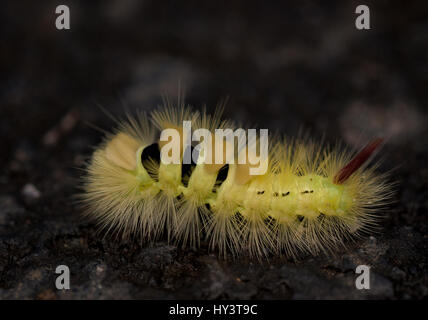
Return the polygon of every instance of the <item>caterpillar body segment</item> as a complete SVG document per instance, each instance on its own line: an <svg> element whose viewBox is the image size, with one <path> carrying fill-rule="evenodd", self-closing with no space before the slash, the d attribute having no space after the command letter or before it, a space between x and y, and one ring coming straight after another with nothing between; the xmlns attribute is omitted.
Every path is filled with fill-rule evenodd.
<svg viewBox="0 0 428 320"><path fill-rule="evenodd" d="M381 144L379 140L372 142L353 158L351 152L337 148L331 148L306 140L286 140L270 137L268 158L259 160L267 163L267 172L261 175L250 175L251 163L228 163L226 149L223 150L223 162L212 164L201 162L210 152L214 154L220 140L215 134L215 129L236 128L232 122L221 120L218 112L212 116L204 112L193 112L188 108L165 107L152 113L150 122L145 114L120 122L118 129L107 137L93 155L83 179L84 192L81 196L88 216L96 220L102 230L127 237L134 236L143 241L154 241L163 235L184 246L198 248L202 240L207 240L210 250L217 250L222 257L247 253L252 257L263 258L273 254L284 255L294 258L301 252L316 254L334 249L345 244L345 240L375 229L382 207L388 203L392 194L387 175L375 173L376 165L363 166L371 154ZM180 161L176 163L163 163L162 158L163 146L172 141L163 139L158 130L175 129L181 141L188 138L188 132L182 127L183 121L187 121L195 127L208 129L213 135L212 148L199 153L198 161L190 166L181 163L187 152L181 145L169 145L179 151ZM248 147L240 147L232 156L249 151ZM251 142L261 144L259 140Z"/></svg>

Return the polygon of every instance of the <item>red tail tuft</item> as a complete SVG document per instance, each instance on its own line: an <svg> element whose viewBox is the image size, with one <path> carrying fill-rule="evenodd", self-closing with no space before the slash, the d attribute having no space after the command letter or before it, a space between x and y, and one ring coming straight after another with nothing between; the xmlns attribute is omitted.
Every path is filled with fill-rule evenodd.
<svg viewBox="0 0 428 320"><path fill-rule="evenodd" d="M351 161L336 174L333 181L337 184L341 184L345 182L357 169L361 167L378 147L382 144L383 140L382 138L377 138L372 141L365 146Z"/></svg>

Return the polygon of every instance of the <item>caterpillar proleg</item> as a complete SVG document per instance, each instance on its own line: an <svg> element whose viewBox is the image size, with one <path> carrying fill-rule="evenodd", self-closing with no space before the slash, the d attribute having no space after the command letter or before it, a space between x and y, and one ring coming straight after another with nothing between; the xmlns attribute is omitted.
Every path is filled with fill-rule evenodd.
<svg viewBox="0 0 428 320"><path fill-rule="evenodd" d="M264 174L254 175L250 174L253 163L227 162L227 143L222 145L214 133L215 129L237 128L233 122L221 120L220 111L211 116L205 112L193 111L187 106L172 107L167 105L147 115L143 112L119 122L118 128L107 136L93 154L83 179L82 201L85 206L87 216L96 220L101 230L110 233L121 234L124 238L137 237L142 241L154 241L163 235L170 241L195 248L199 248L201 240L208 241L210 250L217 250L222 257L247 253L253 257L262 258L274 254L295 258L301 252L316 254L333 250L345 244L347 239L356 237L376 229L383 207L391 200L392 188L386 174L377 173L377 162L371 163L369 158L383 141L378 138L369 143L357 154L338 146L333 147L307 139L291 139L269 136L268 156L259 160L266 163L267 169ZM196 129L203 128L213 133L210 147L197 154L195 162L186 165L183 160L195 147L184 148L181 142L189 137L183 127L183 121L187 121ZM179 163L164 163L161 158L164 148L167 144L179 153ZM176 129L180 143L160 138L165 129ZM250 149L248 144L233 151L232 158L244 153L249 155ZM222 160L209 163L202 161L211 151ZM252 142L260 151L262 142L259 138ZM237 145L239 138L230 144Z"/></svg>

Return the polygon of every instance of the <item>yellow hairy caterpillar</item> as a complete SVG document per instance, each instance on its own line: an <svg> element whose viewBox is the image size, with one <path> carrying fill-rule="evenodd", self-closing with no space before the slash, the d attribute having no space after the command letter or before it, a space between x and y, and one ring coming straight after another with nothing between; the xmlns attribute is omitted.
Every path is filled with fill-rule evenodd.
<svg viewBox="0 0 428 320"><path fill-rule="evenodd" d="M87 216L97 221L101 230L150 242L164 235L171 241L197 248L202 240L207 240L210 250L216 250L225 258L229 252L234 256L245 252L254 257L260 258L275 254L296 257L301 251L315 254L332 250L344 244L347 239L352 239L376 228L380 211L391 200L392 190L386 174L376 174L377 164L368 165L370 156L382 143L381 139L374 139L356 155L339 147L331 147L305 139L290 139L269 136L268 157L260 160L266 162L268 168L264 174L252 175L249 171L255 164L234 162L215 153L215 163L199 161L214 149L224 156L224 145L214 133L216 129L235 128L233 122L221 120L219 111L212 116L204 112L194 112L188 107L180 106L175 108L168 105L152 112L148 117L144 112L120 121L117 129L106 136L103 142L95 151L87 167L83 182L82 201L86 208ZM199 153L199 158L193 164L165 163L160 159L166 145L179 152L179 160L183 160L192 148L184 149L182 142L189 137L183 128L183 121L189 121L195 129L204 128L214 135L210 147ZM160 138L166 129L175 129L180 142ZM251 153L247 145L234 151L233 155ZM261 149L261 140L257 139L254 144Z"/></svg>

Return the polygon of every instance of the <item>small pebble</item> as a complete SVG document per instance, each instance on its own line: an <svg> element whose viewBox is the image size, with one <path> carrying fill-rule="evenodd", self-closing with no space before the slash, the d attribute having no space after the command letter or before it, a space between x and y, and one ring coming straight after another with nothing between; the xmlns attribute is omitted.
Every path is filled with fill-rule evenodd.
<svg viewBox="0 0 428 320"><path fill-rule="evenodd" d="M41 192L33 185L34 184L28 183L22 188L22 192L23 196L29 200L34 200L40 198L41 194Z"/></svg>

